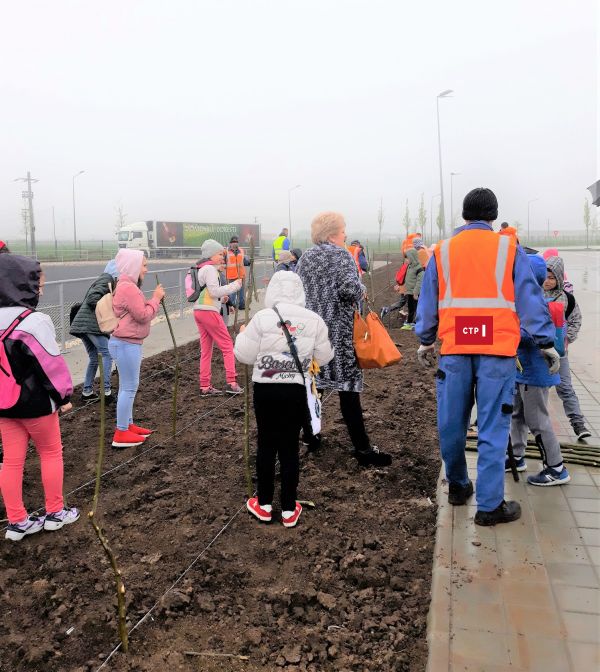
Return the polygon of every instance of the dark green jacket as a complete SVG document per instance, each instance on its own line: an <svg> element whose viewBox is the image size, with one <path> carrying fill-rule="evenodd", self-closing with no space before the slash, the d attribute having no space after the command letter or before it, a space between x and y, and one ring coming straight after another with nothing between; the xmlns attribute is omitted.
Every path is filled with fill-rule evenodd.
<svg viewBox="0 0 600 672"><path fill-rule="evenodd" d="M406 259L409 263L405 280L405 288L406 294L419 295L424 273L424 270L419 259L417 249L411 248L406 253Z"/></svg>
<svg viewBox="0 0 600 672"><path fill-rule="evenodd" d="M109 282L115 291L116 281L109 273L102 273L93 283L89 288L81 305L71 324L70 333L75 336L80 336L86 334L104 335L99 328L95 313L96 304L109 290Z"/></svg>

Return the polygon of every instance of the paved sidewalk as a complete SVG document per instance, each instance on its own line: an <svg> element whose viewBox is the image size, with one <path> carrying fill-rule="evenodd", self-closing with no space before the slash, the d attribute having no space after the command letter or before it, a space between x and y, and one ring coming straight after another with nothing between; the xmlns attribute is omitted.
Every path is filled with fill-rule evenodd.
<svg viewBox="0 0 600 672"><path fill-rule="evenodd" d="M428 629L429 657L427 672L600 672L600 469L567 464L573 480L565 486L542 488L526 485L526 475L541 469L540 461L527 459L528 469L516 484L509 473L506 479L506 497L520 502L524 513L519 521L488 528L475 527L473 519L476 509L474 497L468 506L454 507L447 504L447 488L441 476L438 489L439 512ZM576 295L584 316L584 325L580 339L571 348L570 357L574 386L593 436L587 441L591 445L600 446L600 349L597 344L600 328L598 256L588 257L583 253L566 253L568 276L577 276L578 260L586 269L575 281ZM557 395L554 391L551 395L551 409L556 432L562 442L574 442L574 437ZM476 453L467 453L470 477L476 481Z"/></svg>

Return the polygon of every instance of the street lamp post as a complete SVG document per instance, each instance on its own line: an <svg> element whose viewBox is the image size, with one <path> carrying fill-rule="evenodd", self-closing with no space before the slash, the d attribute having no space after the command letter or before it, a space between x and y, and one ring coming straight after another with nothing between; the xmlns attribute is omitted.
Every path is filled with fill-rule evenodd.
<svg viewBox="0 0 600 672"><path fill-rule="evenodd" d="M540 199L538 197L535 198L531 199L527 202L527 240L528 246L530 243L530 204Z"/></svg>
<svg viewBox="0 0 600 672"><path fill-rule="evenodd" d="M431 197L430 218L430 235L431 237L430 244L433 244L433 224L434 220L433 207L433 203L434 199L440 196L439 192L438 194L436 194Z"/></svg>
<svg viewBox="0 0 600 672"><path fill-rule="evenodd" d="M453 177L457 175L458 175L462 174L458 172L452 172L450 173L451 181L451 227L454 228L454 220L453 201Z"/></svg>
<svg viewBox="0 0 600 672"><path fill-rule="evenodd" d="M77 241L76 218L76 210L75 187L75 178L85 172L83 169L73 176L72 181L72 194L73 216L73 222L74 244L74 248L77 249Z"/></svg>
<svg viewBox="0 0 600 672"><path fill-rule="evenodd" d="M291 193L302 186L298 184L288 190L288 222L289 232L290 248L292 243L292 230L291 209Z"/></svg>
<svg viewBox="0 0 600 672"><path fill-rule="evenodd" d="M440 180L440 194L441 228L441 232L445 234L445 221L444 204L443 181L442 156L440 123L439 108L439 102L440 98L448 98L454 91L449 89L438 94L436 98L437 123L438 137L439 164Z"/></svg>

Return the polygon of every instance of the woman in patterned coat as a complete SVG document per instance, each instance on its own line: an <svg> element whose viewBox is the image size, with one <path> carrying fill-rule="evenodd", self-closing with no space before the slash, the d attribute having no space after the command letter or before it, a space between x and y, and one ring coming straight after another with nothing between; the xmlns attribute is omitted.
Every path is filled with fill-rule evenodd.
<svg viewBox="0 0 600 672"><path fill-rule="evenodd" d="M303 283L306 296L306 307L320 315L328 326L330 339L335 351L334 359L322 368L317 380L318 388L338 391L341 411L355 450L354 454L361 465L385 466L391 464L391 456L378 450L376 446L372 446L365 428L359 393L363 390L363 375L355 356L353 345L353 324L354 308L363 297L365 290L359 279L357 268L351 255L345 248L346 226L343 215L333 212L325 212L316 216L311 225L311 235L314 246L303 253L298 263L297 272ZM314 440L308 443L314 445Z"/></svg>

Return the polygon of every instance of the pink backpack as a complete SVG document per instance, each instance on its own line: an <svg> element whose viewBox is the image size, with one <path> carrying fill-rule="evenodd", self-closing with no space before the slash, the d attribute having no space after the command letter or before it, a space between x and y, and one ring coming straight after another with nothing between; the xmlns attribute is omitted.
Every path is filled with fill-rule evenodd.
<svg viewBox="0 0 600 672"><path fill-rule="evenodd" d="M20 395L21 387L14 378L6 352L4 344L5 340L24 319L34 311L27 309L14 320L4 332L0 338L0 409L4 410L12 408L17 402Z"/></svg>

